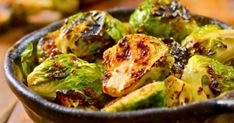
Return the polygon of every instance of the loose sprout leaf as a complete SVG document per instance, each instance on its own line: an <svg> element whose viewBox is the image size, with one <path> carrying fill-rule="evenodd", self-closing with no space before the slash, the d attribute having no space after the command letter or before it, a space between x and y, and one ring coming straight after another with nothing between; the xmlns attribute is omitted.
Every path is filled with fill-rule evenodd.
<svg viewBox="0 0 234 123"><path fill-rule="evenodd" d="M130 25L127 23L123 23L115 18L111 17L108 13L106 16L107 16L105 21L106 27L105 26L106 31L110 37L111 36L114 39L116 43L120 40L123 36L128 34L131 33L131 25Z"/></svg>
<svg viewBox="0 0 234 123"><path fill-rule="evenodd" d="M182 40L194 30L198 28L198 26L196 22L192 17L187 9L180 3L176 0L145 0L135 11L131 16L130 19L130 23L132 26L135 33L143 33L158 37L165 38L173 37L179 42Z"/></svg>
<svg viewBox="0 0 234 123"><path fill-rule="evenodd" d="M112 96L117 97L123 96L145 84L153 81L154 80L163 80L169 73L174 60L168 53L168 48L163 42L158 39L154 37L141 34L134 34L132 35L128 35L124 37L114 46L105 51L103 56L104 60L103 66L106 68L105 79L103 85L104 92Z"/></svg>
<svg viewBox="0 0 234 123"><path fill-rule="evenodd" d="M102 91L102 80L104 76L102 68L98 65L93 63L89 63L76 57L75 55L71 54L62 54L46 60L36 67L32 73L30 73L27 79L28 85L33 91L46 98L53 101L56 97L56 93L61 95L62 94L58 92L66 91L71 92L75 91L85 95L85 100L91 100L87 101L89 105L94 106L98 108L102 106L108 98ZM74 104L70 104L62 103L66 106L74 106ZM83 100L76 99L77 103L78 102ZM67 96L65 92L63 96ZM80 104L78 106L84 106ZM56 98L60 99L59 97ZM69 92L68 95L69 97Z"/></svg>
<svg viewBox="0 0 234 123"><path fill-rule="evenodd" d="M14 60L13 65L14 73L17 79L18 80L22 82L26 85L27 85L27 79L26 81L27 76L25 76L22 70L22 67L20 58L18 58Z"/></svg>
<svg viewBox="0 0 234 123"><path fill-rule="evenodd" d="M37 65L37 62L36 51L35 51L36 49L33 43L29 43L25 50L22 52L20 57L20 61L22 72L25 78L30 74L28 73L31 73L36 65Z"/></svg>

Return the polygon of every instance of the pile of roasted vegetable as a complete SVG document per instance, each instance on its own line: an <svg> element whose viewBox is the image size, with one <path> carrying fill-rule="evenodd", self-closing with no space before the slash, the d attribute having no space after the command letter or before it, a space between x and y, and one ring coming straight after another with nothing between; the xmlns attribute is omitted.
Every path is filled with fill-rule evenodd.
<svg viewBox="0 0 234 123"><path fill-rule="evenodd" d="M228 91L234 89L234 30L230 29L226 30L216 25L199 25L187 9L176 0L145 0L135 11L130 17L129 23L122 22L103 11L92 11L79 13L66 19L62 27L53 32L48 33L45 37L41 38L38 44L29 44L22 54L18 63L20 63L20 68L23 72L22 78L26 78L25 81L28 87L36 93L49 100L67 107L79 108L89 110L99 110L107 112L115 112L136 110L145 108L160 107L173 107L199 101L215 98Z"/></svg>

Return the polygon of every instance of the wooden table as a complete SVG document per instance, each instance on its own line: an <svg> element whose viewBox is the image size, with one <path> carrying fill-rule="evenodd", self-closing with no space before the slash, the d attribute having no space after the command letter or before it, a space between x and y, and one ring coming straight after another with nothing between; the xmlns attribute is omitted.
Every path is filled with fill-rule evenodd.
<svg viewBox="0 0 234 123"><path fill-rule="evenodd" d="M234 26L234 0L181 0L182 3L194 13L216 18ZM4 76L3 69L1 69L0 72L0 91L1 89L0 98L0 123L32 123L32 121L27 115L24 111L22 104L18 101L14 95L9 89L4 78ZM0 35L0 66L3 68L3 64L4 55L9 47L16 41L21 37L26 34L26 31L20 28L15 28L17 29L12 29L7 33L3 35ZM104 10L112 8L123 7L134 7L142 0L104 0L104 2L101 2L94 5L90 5L85 8L85 10L94 9Z"/></svg>

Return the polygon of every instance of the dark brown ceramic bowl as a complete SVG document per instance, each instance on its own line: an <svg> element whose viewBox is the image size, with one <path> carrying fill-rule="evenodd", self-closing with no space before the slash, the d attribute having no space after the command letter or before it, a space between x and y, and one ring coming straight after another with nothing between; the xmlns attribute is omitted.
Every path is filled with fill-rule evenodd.
<svg viewBox="0 0 234 123"><path fill-rule="evenodd" d="M54 103L50 102L33 92L21 81L15 75L16 71L13 66L13 61L18 58L29 42L38 42L38 40L49 32L53 31L60 27L63 21L59 21L37 31L31 33L27 35L21 39L10 49L6 55L4 63L4 68L6 77L8 81L10 87L15 94L23 104L28 115L36 122L50 122L73 123L77 122L82 123L152 123L157 122L161 123L172 122L203 122L208 119L210 120L218 115L226 113L230 113L234 112L234 101L231 99L234 94L234 92L221 99L217 99L209 100L204 102L200 102L174 108L156 108L146 109L128 112L111 113L107 113L98 111L86 111L78 109L67 108ZM133 9L122 9L120 10L115 10L109 11L113 16L123 21L127 21L129 16L133 11ZM201 16L195 15L194 16L201 25L211 23L219 25L224 28L232 28L232 27L217 20Z"/></svg>

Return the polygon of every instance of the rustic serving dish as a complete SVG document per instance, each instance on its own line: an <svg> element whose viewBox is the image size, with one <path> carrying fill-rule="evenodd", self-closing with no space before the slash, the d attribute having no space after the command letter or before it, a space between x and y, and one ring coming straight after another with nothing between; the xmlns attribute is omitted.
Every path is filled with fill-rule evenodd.
<svg viewBox="0 0 234 123"><path fill-rule="evenodd" d="M78 109L67 108L54 103L48 101L30 90L16 75L16 71L13 64L15 59L18 58L30 41L34 43L38 42L38 40L49 32L55 30L61 26L63 22L63 20L50 25L44 28L37 31L31 33L25 36L12 46L8 52L5 57L4 66L5 74L9 85L12 90L18 98L23 104L26 111L30 117L32 119L36 122L50 122L73 123L77 122L84 123L137 123L169 122L204 122L208 122L220 120L216 118L232 118L232 112L234 112L234 100L232 100L234 96L234 91L226 95L222 98L209 100L207 101L190 104L184 106L180 106L175 108L156 108L146 109L128 112L110 113L103 112L97 111L86 111ZM226 29L232 27L224 23L217 20L198 15L194 15L195 19L202 25L211 23L216 24ZM110 14L119 19L123 21L128 21L128 17L133 11L133 9L118 9L116 10L110 10Z"/></svg>

